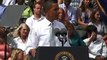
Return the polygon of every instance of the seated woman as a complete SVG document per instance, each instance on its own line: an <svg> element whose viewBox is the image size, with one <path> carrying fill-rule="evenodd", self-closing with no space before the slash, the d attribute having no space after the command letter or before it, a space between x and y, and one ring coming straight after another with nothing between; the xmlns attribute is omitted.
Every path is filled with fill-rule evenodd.
<svg viewBox="0 0 107 60"><path fill-rule="evenodd" d="M20 24L20 25L14 32L14 36L16 34L17 37L13 39L14 43L12 43L12 47L15 48L22 49L25 53L25 51L27 47L26 47L28 35L30 30L28 26L24 23Z"/></svg>
<svg viewBox="0 0 107 60"><path fill-rule="evenodd" d="M91 22L87 25L92 25L96 26L98 34L101 35L103 40L107 40L107 29L104 23L105 22L101 20L103 19L101 19L99 10L96 10L92 12L91 17ZM106 43L107 45L107 42Z"/></svg>
<svg viewBox="0 0 107 60"><path fill-rule="evenodd" d="M82 39L74 28L74 27L71 23L67 23L68 25L67 24L68 32L68 38L70 42L70 45L73 46L86 46Z"/></svg>

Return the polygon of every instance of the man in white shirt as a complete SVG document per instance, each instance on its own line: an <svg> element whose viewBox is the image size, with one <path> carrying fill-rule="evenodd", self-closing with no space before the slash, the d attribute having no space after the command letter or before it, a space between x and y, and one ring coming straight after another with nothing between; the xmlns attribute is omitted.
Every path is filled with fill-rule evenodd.
<svg viewBox="0 0 107 60"><path fill-rule="evenodd" d="M26 20L26 24L28 25L31 30L32 30L33 25L36 24L35 22L43 20L44 18L41 13L42 9L42 7L41 0L40 2L34 3L33 9L34 13L33 15Z"/></svg>
<svg viewBox="0 0 107 60"><path fill-rule="evenodd" d="M57 21L54 21L58 19L58 15L57 12L58 8L58 4L52 1L48 1L44 3L44 5L43 9L45 13L45 17L40 17L42 18L39 17L38 21L36 17L36 15L37 11L36 13L36 5L38 4L35 4L34 12L34 16L32 16L29 18L28 19L32 19L32 21L29 20L29 23L27 19L26 23L29 27L30 27L31 31L28 38L28 42L27 43L28 47L26 51L28 53L30 53L34 58L36 54L35 48L36 50L37 47L44 46L57 46L55 45L59 43L56 43L56 39L54 35L53 29L56 28L62 28L60 27L65 28L65 26L61 23ZM60 45L61 47L61 44Z"/></svg>
<svg viewBox="0 0 107 60"><path fill-rule="evenodd" d="M48 33L48 28L43 27L44 26L44 24L47 24L47 25L51 23L47 21L45 18L41 15L42 5L41 2L34 2L33 11L34 11L34 14L26 20L26 23L29 27L30 28L30 32L29 32L28 41L27 41L27 46L29 47L26 50L27 55L29 53L29 49L30 51L34 51L35 52L34 50L35 50L34 48L36 48L37 46L42 45L38 43L38 40L40 40L40 38L39 39L35 40L38 36L36 34L40 34L41 33L41 30L43 30L43 31L47 32L47 34L51 35ZM43 41L45 40L45 38L41 38L41 40L44 39ZM50 40L47 38L47 40ZM47 29L46 31L45 29ZM32 55L34 55L33 53ZM48 26L45 26L48 27ZM42 25L43 24L43 26ZM33 49L31 50L31 49ZM46 20L46 21L45 20ZM45 22L44 21L45 21ZM43 28L42 28L43 27ZM42 29L41 28L42 28ZM43 28L44 28L44 29ZM47 36L48 37L48 36ZM38 44L37 44L38 43ZM42 43L43 44L43 43ZM45 44L45 43L44 44ZM47 43L48 44L48 43ZM39 45L38 45L39 44Z"/></svg>
<svg viewBox="0 0 107 60"><path fill-rule="evenodd" d="M83 40L85 42L89 49L89 58L95 60L93 59L100 60L104 60L107 56L107 47L104 41L105 40L102 40L100 35L97 34L97 28L95 26L91 25L89 25L88 27L87 25L86 31L88 36L89 37Z"/></svg>

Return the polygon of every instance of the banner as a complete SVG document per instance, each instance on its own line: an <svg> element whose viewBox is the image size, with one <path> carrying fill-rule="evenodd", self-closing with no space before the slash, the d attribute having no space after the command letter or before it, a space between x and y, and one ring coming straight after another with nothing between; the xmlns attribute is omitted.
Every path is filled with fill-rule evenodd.
<svg viewBox="0 0 107 60"><path fill-rule="evenodd" d="M107 0L97 0L97 3L102 12L107 15L107 5L106 7L107 3Z"/></svg>

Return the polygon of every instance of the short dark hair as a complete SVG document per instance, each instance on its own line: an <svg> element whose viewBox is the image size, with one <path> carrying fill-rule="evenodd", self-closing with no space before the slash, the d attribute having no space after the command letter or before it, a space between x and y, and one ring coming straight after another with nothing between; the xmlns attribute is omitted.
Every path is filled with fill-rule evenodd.
<svg viewBox="0 0 107 60"><path fill-rule="evenodd" d="M97 29L96 26L92 25L88 25L86 28L86 33L92 34L90 33L94 32L97 33Z"/></svg>
<svg viewBox="0 0 107 60"><path fill-rule="evenodd" d="M42 6L42 1L34 1L33 8L35 8L35 5L38 4Z"/></svg>
<svg viewBox="0 0 107 60"><path fill-rule="evenodd" d="M52 0L48 0L50 1L46 1L43 5L43 8L45 14L50 8L51 8L53 3L57 3Z"/></svg>

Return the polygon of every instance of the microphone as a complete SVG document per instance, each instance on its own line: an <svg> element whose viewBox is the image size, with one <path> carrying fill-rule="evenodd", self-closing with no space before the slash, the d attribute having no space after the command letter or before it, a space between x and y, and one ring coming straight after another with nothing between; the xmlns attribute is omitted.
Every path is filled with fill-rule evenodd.
<svg viewBox="0 0 107 60"><path fill-rule="evenodd" d="M63 38L61 36L61 30L59 28L55 28L54 30L55 36L57 36L59 41L63 43ZM63 45L63 44L62 43L62 45Z"/></svg>
<svg viewBox="0 0 107 60"><path fill-rule="evenodd" d="M61 30L61 34L64 38L67 34L67 30L64 28L62 28Z"/></svg>
<svg viewBox="0 0 107 60"><path fill-rule="evenodd" d="M59 29L57 28L54 29L55 36L57 36L60 42L61 41L62 42L60 35L61 33Z"/></svg>
<svg viewBox="0 0 107 60"><path fill-rule="evenodd" d="M60 37L60 33L61 33L59 29L57 28L54 29L55 36Z"/></svg>
<svg viewBox="0 0 107 60"><path fill-rule="evenodd" d="M54 30L55 36L57 36L59 41L62 43L62 47L63 47L67 40L66 36L67 34L67 30L64 28L60 30L61 29L55 28Z"/></svg>
<svg viewBox="0 0 107 60"><path fill-rule="evenodd" d="M62 28L61 31L61 35L64 39L65 40L64 43L64 45L67 41L66 34L67 36L67 30L64 28Z"/></svg>

